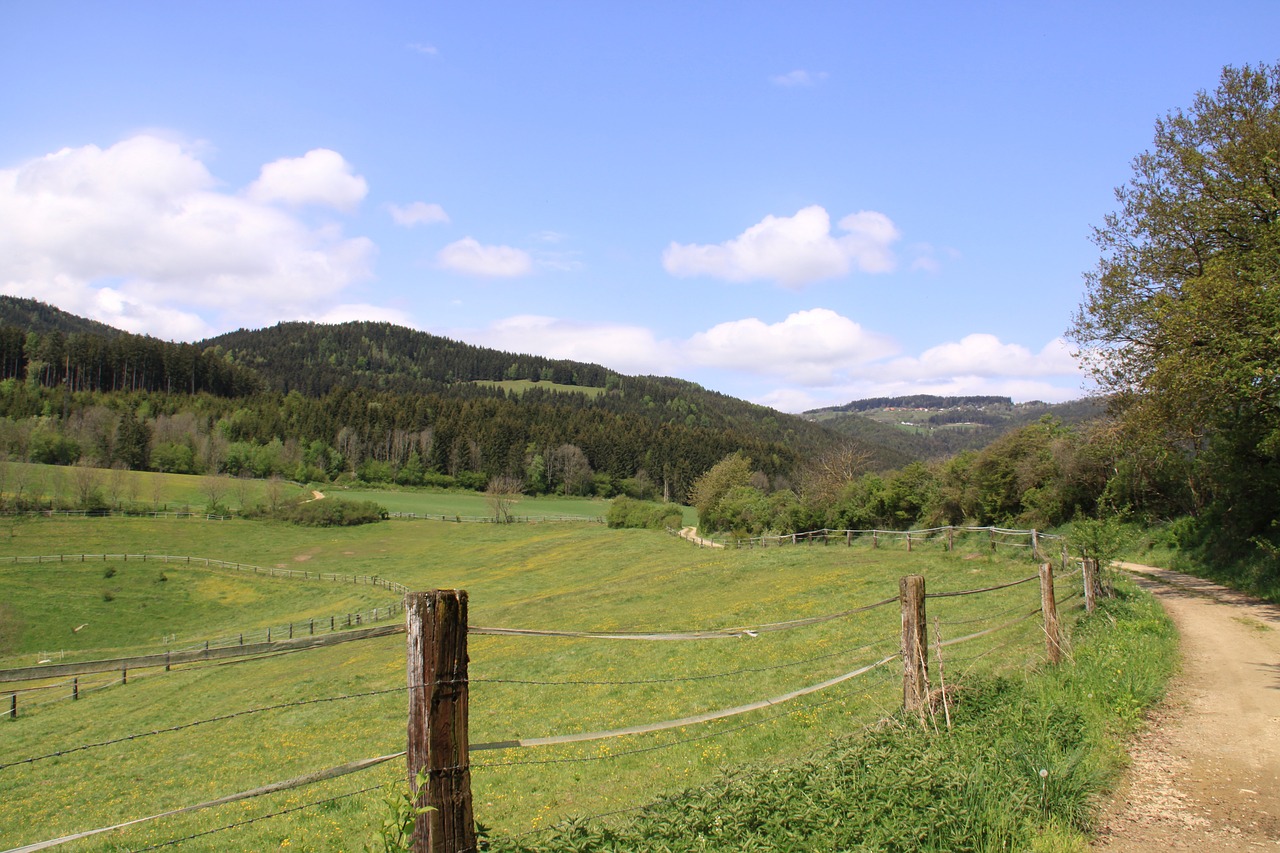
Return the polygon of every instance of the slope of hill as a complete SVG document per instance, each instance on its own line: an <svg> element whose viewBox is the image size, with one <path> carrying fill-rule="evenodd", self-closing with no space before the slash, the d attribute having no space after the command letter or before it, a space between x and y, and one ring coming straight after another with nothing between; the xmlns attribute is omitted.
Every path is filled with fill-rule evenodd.
<svg viewBox="0 0 1280 853"><path fill-rule="evenodd" d="M59 332L64 334L75 333L88 333L110 338L124 333L120 330L94 320L75 315L34 299L0 295L0 326L11 326L38 333Z"/></svg>
<svg viewBox="0 0 1280 853"><path fill-rule="evenodd" d="M20 379L0 401L0 415L16 422L50 412L62 413L45 431L56 433L58 453L0 436L0 451L39 461L86 458L106 466L121 461L112 435L121 412L138 411L144 427L156 429L150 466L180 472L279 473L302 480L353 473L363 478L417 484L438 475L473 484L508 472L549 486L567 481L569 464L618 484L643 472L667 493L681 498L696 478L728 453L743 452L776 483L788 484L808 459L851 440L818 424L668 377L620 375L600 365L492 350L385 323L282 323L268 329L236 331L194 344L179 344L113 330L111 337L73 329L94 328L55 308L16 304L16 318L43 317L51 322L36 327L0 326L0 379ZM854 437L875 468L897 467L911 460L900 452ZM589 478L576 488L593 489Z"/></svg>
<svg viewBox="0 0 1280 853"><path fill-rule="evenodd" d="M572 408L598 408L620 416L639 418L653 424L727 432L762 443L783 445L782 457L803 458L841 442L839 435L808 420L734 398L677 378L650 376L623 376L600 365L494 350L387 323L351 322L342 324L282 323L264 330L240 330L203 341L200 345L214 348L236 363L253 368L271 387L317 397L340 388L357 387L399 393L423 393L465 397L490 396L517 398L522 404ZM851 436L864 446L876 469L896 467L910 461L912 457L862 436ZM512 395L488 385L505 379L541 383ZM564 394L574 388L593 389L590 395Z"/></svg>
<svg viewBox="0 0 1280 853"><path fill-rule="evenodd" d="M904 397L857 400L841 406L807 411L802 416L837 432L889 448L913 459L937 459L964 451L980 449L1010 431L1034 422L1047 415L1069 425L1079 424L1098 417L1105 412L1105 400L1088 398L1057 404L1035 401L1016 404L1008 397L941 397L930 395Z"/></svg>

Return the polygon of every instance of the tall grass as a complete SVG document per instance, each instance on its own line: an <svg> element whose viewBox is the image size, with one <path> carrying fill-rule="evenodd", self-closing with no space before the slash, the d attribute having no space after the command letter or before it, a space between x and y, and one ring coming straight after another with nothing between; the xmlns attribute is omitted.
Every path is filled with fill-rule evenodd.
<svg viewBox="0 0 1280 853"><path fill-rule="evenodd" d="M490 840L494 853L542 853L546 851L750 851L754 850L887 851L1084 850L1097 796L1113 781L1123 762L1123 740L1139 723L1142 712L1160 698L1175 665L1176 634L1157 604L1128 584L1120 584L1120 596L1075 625L1072 659L1058 667L1043 667L1020 676L998 675L969 680L958 690L953 729L898 716L863 734L834 741L828 748L782 767L758 765L733 771L712 782L659 799L631 818L567 822L547 832Z"/></svg>

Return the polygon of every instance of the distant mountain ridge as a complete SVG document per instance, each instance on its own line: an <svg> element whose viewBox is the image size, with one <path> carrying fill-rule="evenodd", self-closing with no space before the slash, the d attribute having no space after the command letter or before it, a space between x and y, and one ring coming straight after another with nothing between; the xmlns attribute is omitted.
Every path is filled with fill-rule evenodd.
<svg viewBox="0 0 1280 853"><path fill-rule="evenodd" d="M1012 398L997 396L941 396L921 394L893 397L879 397L856 400L840 406L825 407L806 411L804 415L811 415L827 412L861 412L874 409L891 408L905 408L938 409L968 406L977 407L1002 404L1008 406L1013 406Z"/></svg>
<svg viewBox="0 0 1280 853"><path fill-rule="evenodd" d="M856 400L843 405L806 411L802 416L844 435L887 448L914 459L938 459L964 451L981 449L1006 433L1048 416L1068 425L1076 425L1097 418L1105 412L1106 400L1088 397L1054 405L1040 400L1014 404L1011 398L996 396L960 396L910 395Z"/></svg>
<svg viewBox="0 0 1280 853"><path fill-rule="evenodd" d="M700 443L700 458L713 448L743 448L770 472L786 471L839 444L852 441L865 451L871 468L881 471L986 445L1006 431L1049 414L1071 424L1099 414L1097 402L1012 404L1010 397L917 395L872 398L792 416L671 377L622 375L601 365L484 348L390 323L356 321L338 324L283 322L261 330L239 329L192 344L170 343L148 336L134 335L30 299L0 295L0 378L26 378L26 366L38 367L40 384L93 392L206 392L233 400L266 393L317 399L344 399L350 392L420 398L416 405L426 412L500 402L513 422L550 424L557 417L582 420L582 412L592 412L593 462L609 455L610 435L630 431L662 441L672 455ZM521 380L525 387L519 393L491 385L504 380ZM594 389L591 395L572 393L574 388ZM446 407L431 403L432 399L453 401ZM634 421L648 424L642 429L624 425Z"/></svg>

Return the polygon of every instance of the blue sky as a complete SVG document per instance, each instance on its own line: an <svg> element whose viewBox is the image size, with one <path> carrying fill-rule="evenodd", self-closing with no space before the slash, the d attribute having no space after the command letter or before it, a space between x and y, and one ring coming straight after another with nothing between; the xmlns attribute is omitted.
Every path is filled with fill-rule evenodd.
<svg viewBox="0 0 1280 853"><path fill-rule="evenodd" d="M496 348L598 362L625 373L669 374L789 412L890 393L998 394L1055 401L1082 397L1088 386L1062 340L1097 255L1088 234L1114 206L1113 188L1127 180L1131 159L1149 146L1155 120L1216 85L1222 65L1279 61L1280 2L875 3L511 3L3 2L0 20L0 292L34 298L133 331L181 341L288 320L382 319Z"/></svg>

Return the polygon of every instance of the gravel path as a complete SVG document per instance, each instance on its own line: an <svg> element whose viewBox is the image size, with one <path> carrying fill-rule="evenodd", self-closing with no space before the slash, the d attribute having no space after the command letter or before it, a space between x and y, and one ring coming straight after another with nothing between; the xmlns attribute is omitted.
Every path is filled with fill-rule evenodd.
<svg viewBox="0 0 1280 853"><path fill-rule="evenodd" d="M1120 564L1160 600L1179 630L1184 664L1165 701L1131 751L1132 765L1125 782L1104 813L1095 849L1119 851L1237 851L1280 850L1280 608L1260 603L1234 591L1192 576L1128 563Z"/></svg>

